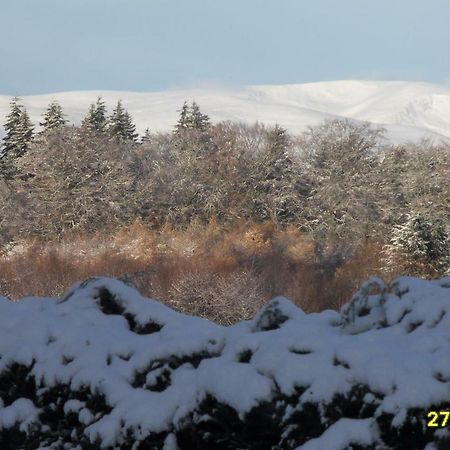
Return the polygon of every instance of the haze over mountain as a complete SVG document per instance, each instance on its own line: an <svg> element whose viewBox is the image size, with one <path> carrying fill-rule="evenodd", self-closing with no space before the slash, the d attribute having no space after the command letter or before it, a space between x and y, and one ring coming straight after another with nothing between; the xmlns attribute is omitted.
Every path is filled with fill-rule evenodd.
<svg viewBox="0 0 450 450"><path fill-rule="evenodd" d="M223 87L187 88L148 93L117 91L88 91L53 93L44 95L26 96L21 98L34 123L38 124L48 104L54 99L60 102L70 122L78 124L85 115L89 106L99 95L103 97L110 112L120 98L130 112L140 134L148 127L152 131L170 131L178 118L180 108L184 101L195 100L214 122L223 120L240 121L250 123L257 121L269 124L278 123L294 133L300 133L309 126L318 124L325 119L344 118L371 122L386 129L388 138L395 143L418 140L426 136L437 140L450 140L450 86L419 82L346 80L340 81L283 85L263 85L239 87ZM2 124L9 110L10 96L2 95L0 99L0 115Z"/></svg>

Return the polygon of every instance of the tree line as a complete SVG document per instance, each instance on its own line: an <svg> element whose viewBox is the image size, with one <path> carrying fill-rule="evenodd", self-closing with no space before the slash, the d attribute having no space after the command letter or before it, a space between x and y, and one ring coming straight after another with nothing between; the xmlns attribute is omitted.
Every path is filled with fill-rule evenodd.
<svg viewBox="0 0 450 450"><path fill-rule="evenodd" d="M120 99L111 114L108 118L106 105L102 98L98 97L96 102L91 104L87 113L81 124L82 129L100 132L106 132L120 139L137 142L138 135L130 114L123 106ZM1 146L0 157L8 157L16 158L22 156L29 147L34 135L34 126L31 122L26 108L20 102L19 98L15 97L10 101L10 112L7 117L4 127L6 133ZM197 104L194 100L190 106L186 101L181 109L179 120L175 127L175 131L192 128L205 131L210 122L209 117L201 112ZM65 126L68 122L59 101L53 100L43 115L43 120L39 124L42 128L41 134ZM150 135L150 131L147 127L141 141L147 140Z"/></svg>
<svg viewBox="0 0 450 450"><path fill-rule="evenodd" d="M3 140L2 150L0 154L3 158L7 157L14 158L20 157L28 150L34 135L34 126L31 122L27 111L23 105L21 105L19 100L16 96L10 103L10 111L6 119L4 126L6 134ZM83 120L81 126L86 129L105 132L107 131L113 135L123 139L136 141L137 135L135 128L130 115L124 108L120 99L111 115L107 118L107 112L105 104L101 97L98 97L96 103L92 103L86 116ZM40 134L65 126L68 122L61 106L55 99L49 104L47 109L43 116L43 120L38 124L43 128Z"/></svg>
<svg viewBox="0 0 450 450"><path fill-rule="evenodd" d="M428 276L442 275L450 271L450 148L449 144L424 141L414 144L392 145L386 139L383 131L367 124L334 119L310 128L299 136L293 136L280 126L250 125L228 122L212 123L195 102L184 104L172 133L153 133L147 129L140 142L129 114L119 102L109 118L103 101L100 97L90 108L80 126L68 125L61 107L56 101L51 103L43 117L41 133L34 134L26 110L14 99L6 122L0 170L0 194L3 200L0 210L0 245L32 235L50 239L72 230L86 233L117 228L138 218L151 227L159 228L169 223L176 227L186 227L194 221L205 223L212 220L225 224L243 220L261 222L270 221L281 227L293 226L314 238L316 265L325 277L332 277L357 249L368 242L379 242L386 251L385 265L399 272Z"/></svg>

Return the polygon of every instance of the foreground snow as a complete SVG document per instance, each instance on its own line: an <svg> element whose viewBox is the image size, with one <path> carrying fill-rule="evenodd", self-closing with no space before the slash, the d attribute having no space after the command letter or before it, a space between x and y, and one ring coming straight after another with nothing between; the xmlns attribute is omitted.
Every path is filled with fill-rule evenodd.
<svg viewBox="0 0 450 450"><path fill-rule="evenodd" d="M153 131L170 131L178 119L179 111L184 101L195 99L204 111L215 121L227 120L251 123L257 121L268 124L278 123L293 133L303 132L307 127L319 124L325 119L344 118L371 122L387 129L389 138L395 143L418 140L424 136L439 140L450 137L450 87L430 83L345 80L341 81L302 84L254 86L226 88L196 88L147 93L112 91L93 91L67 92L23 97L23 101L31 116L32 121L37 124L43 120L41 116L51 101L55 98L60 102L72 123L80 123L90 105L99 94L105 99L110 112L120 98L132 115L140 135L148 127ZM10 96L0 94L0 118L5 117L9 110ZM0 125L0 138L3 131Z"/></svg>
<svg viewBox="0 0 450 450"><path fill-rule="evenodd" d="M157 302L143 297L131 287L113 279L94 279L75 285L62 299L27 298L15 303L0 297L0 448L16 448L8 442L32 442L43 448L87 448L88 442L102 447L131 448L133 443L146 441L161 449L245 448L260 449L343 450L349 448L382 449L399 448L437 448L431 444L447 438L446 430L426 429L426 410L450 408L450 277L433 282L404 277L387 288L379 279L368 282L340 312L328 311L308 315L285 298L275 298L252 320L225 328L199 318L180 314ZM415 439L404 447L394 447L406 439ZM225 439L231 447L221 446Z"/></svg>

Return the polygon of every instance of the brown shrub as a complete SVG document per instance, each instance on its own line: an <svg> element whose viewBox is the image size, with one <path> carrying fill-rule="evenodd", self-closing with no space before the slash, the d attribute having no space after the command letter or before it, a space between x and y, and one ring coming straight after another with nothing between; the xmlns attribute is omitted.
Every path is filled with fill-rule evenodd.
<svg viewBox="0 0 450 450"><path fill-rule="evenodd" d="M194 314L225 324L249 318L269 299L277 295L286 296L307 312L338 307L349 299L361 281L372 275L380 274L380 246L375 243L366 243L333 274L323 272L314 259L314 243L311 238L294 228L280 229L269 223L261 224L241 222L225 227L213 220L205 226L195 222L185 230L177 230L168 225L159 231L151 230L138 221L114 233L66 234L59 242L45 243L35 241L25 242L0 257L0 294L16 299L29 295L46 296L60 296L72 283L94 276L123 277L133 282L143 295L158 299L183 312Z"/></svg>
<svg viewBox="0 0 450 450"><path fill-rule="evenodd" d="M60 296L72 283L93 276L122 276L127 272L132 273L142 269L142 262L120 254L113 250L99 250L95 255L82 253L71 255L66 253L67 249L63 249L62 246L40 244L36 243L18 254L0 259L0 294L15 299L30 295L39 296Z"/></svg>
<svg viewBox="0 0 450 450"><path fill-rule="evenodd" d="M249 272L243 271L226 274L221 274L208 272L204 273L192 272L174 282L169 292L169 304L175 308L183 312L212 320L223 325L229 325L242 320L247 320L253 317L256 313L270 298L265 294L260 278Z"/></svg>

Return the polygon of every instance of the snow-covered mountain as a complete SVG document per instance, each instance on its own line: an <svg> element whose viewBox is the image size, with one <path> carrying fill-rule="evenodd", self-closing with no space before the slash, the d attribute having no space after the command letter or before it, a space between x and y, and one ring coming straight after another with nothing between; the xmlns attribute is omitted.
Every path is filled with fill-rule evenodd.
<svg viewBox="0 0 450 450"><path fill-rule="evenodd" d="M435 139L450 139L450 86L417 82L383 81L341 81L284 85L264 85L229 88L215 87L181 89L147 93L116 91L91 91L67 92L23 97L22 100L36 125L41 119L41 115L50 101L56 99L60 102L72 123L79 123L90 105L100 94L111 111L118 99L122 99L125 106L132 115L140 134L148 127L154 131L170 130L176 122L179 110L185 100L195 100L213 121L228 120L252 123L258 121L269 124L279 123L294 133L303 132L308 126L317 124L328 118L348 118L371 122L387 129L389 138L394 142L415 141L423 137L431 137ZM10 97L4 94L0 99L0 121L8 114Z"/></svg>

